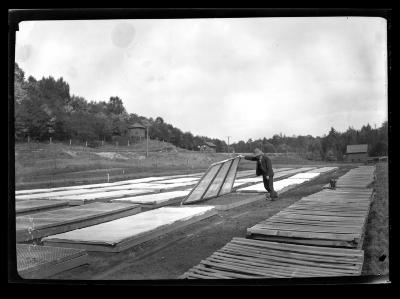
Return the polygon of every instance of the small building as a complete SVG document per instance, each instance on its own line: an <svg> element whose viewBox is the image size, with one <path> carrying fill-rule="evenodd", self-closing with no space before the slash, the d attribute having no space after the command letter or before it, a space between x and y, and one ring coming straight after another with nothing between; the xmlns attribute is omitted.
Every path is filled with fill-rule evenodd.
<svg viewBox="0 0 400 299"><path fill-rule="evenodd" d="M204 142L203 145L200 146L200 151L211 152L216 152L216 145L210 142Z"/></svg>
<svg viewBox="0 0 400 299"><path fill-rule="evenodd" d="M145 138L146 134L146 127L139 123L135 123L133 124L128 126L128 137L138 139Z"/></svg>
<svg viewBox="0 0 400 299"><path fill-rule="evenodd" d="M366 162L368 158L368 144L359 144L355 145L347 145L346 154L346 161L349 162Z"/></svg>

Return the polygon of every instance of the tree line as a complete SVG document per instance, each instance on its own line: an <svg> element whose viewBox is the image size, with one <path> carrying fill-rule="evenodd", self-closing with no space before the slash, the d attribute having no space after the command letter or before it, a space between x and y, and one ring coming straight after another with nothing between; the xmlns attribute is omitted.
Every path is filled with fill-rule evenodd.
<svg viewBox="0 0 400 299"><path fill-rule="evenodd" d="M257 147L267 153L295 153L300 155L309 160L335 160L339 161L343 160L347 145L360 144L368 144L368 152L369 156L380 156L387 155L388 151L388 124L386 120L379 128L372 128L369 124L365 125L359 130L350 127L343 133L337 131L332 127L327 135L320 137L314 137L310 135L304 136L294 136L290 137L280 134L276 134L270 139L265 138L254 140L250 139L246 142L242 141L232 144L235 152L251 152Z"/></svg>
<svg viewBox="0 0 400 299"><path fill-rule="evenodd" d="M138 122L149 127L149 137L153 139L164 140L178 147L196 151L206 141L215 143L217 152L224 152L228 151L227 143L223 140L195 135L190 132L186 132L166 122L160 117L150 118L127 112L121 99L116 96L110 97L108 102L104 101L88 101L82 97L70 94L69 84L61 78L55 79L50 76L38 80L31 76L25 79L25 72L15 63L15 137L17 141L27 140L28 135L31 140L44 141L51 137L55 140L64 141L72 139L76 140L88 141L95 144L102 140L110 143L115 136L126 136L129 125ZM350 127L346 132L341 133L331 128L328 134L322 137L304 136L296 136L288 137L278 133L271 138L241 141L231 144L229 150L243 153L253 151L255 147L260 147L265 153L282 153L295 152L310 160L341 160L348 144L368 144L370 156L387 155L388 141L388 125L386 120L379 128L373 128L368 124L359 130Z"/></svg>
<svg viewBox="0 0 400 299"><path fill-rule="evenodd" d="M127 112L121 99L116 96L110 97L108 102L104 101L88 101L82 97L70 94L69 84L61 78L55 79L50 76L38 80L31 76L26 79L24 71L15 63L14 91L15 99L15 137L17 141L27 140L28 135L31 140L44 141L51 137L55 140L66 141L71 139L76 140L87 141L93 145L99 144L99 141L111 142L114 136L127 136L128 126L137 122L149 127L149 138L170 142L176 146L190 150L198 150L205 140L214 143L218 152L226 151L226 142L202 136L195 136L190 132L185 132L164 121L161 117L150 118Z"/></svg>

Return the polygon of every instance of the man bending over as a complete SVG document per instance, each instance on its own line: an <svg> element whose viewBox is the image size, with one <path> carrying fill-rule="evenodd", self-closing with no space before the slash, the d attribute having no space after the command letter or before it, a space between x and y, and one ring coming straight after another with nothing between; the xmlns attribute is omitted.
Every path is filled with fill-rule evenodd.
<svg viewBox="0 0 400 299"><path fill-rule="evenodd" d="M274 191L273 184L273 178L274 174L271 161L259 148L255 148L254 151L254 156L244 156L245 160L257 161L256 174L258 176L262 175L265 189L269 192L271 200L277 199L278 195L276 191ZM267 193L266 199L268 199L268 195Z"/></svg>

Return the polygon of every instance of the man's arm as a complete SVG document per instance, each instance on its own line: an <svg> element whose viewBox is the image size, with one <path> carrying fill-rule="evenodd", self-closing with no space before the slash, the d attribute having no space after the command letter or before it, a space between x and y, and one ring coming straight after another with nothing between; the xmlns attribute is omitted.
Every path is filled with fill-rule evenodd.
<svg viewBox="0 0 400 299"><path fill-rule="evenodd" d="M244 157L244 159L253 161L257 161L257 157L253 156L246 155L241 157Z"/></svg>

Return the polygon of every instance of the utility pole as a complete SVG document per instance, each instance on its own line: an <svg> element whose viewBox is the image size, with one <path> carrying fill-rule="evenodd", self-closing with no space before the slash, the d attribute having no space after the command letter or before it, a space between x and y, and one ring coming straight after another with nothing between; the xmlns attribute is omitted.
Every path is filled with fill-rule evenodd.
<svg viewBox="0 0 400 299"><path fill-rule="evenodd" d="M229 144L229 140L231 136L227 136L228 140L228 154L230 151Z"/></svg>
<svg viewBox="0 0 400 299"><path fill-rule="evenodd" d="M149 138L149 126L146 126L147 130L147 134L146 145L146 157L148 157L148 152Z"/></svg>

